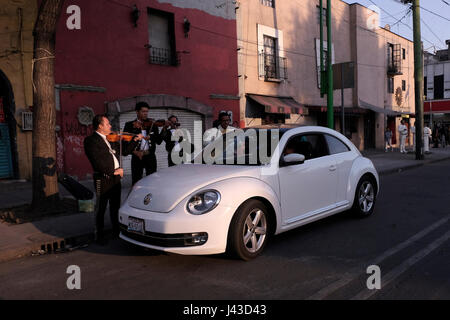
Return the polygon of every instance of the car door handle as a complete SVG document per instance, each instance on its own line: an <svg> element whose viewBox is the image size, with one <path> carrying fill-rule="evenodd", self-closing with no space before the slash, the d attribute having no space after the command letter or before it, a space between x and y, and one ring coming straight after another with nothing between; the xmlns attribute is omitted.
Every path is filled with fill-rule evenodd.
<svg viewBox="0 0 450 320"><path fill-rule="evenodd" d="M330 171L334 171L338 168L334 165L331 165L329 168Z"/></svg>

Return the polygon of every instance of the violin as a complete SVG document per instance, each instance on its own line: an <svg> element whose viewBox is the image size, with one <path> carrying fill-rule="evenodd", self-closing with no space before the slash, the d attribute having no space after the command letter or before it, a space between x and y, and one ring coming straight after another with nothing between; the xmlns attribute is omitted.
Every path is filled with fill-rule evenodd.
<svg viewBox="0 0 450 320"><path fill-rule="evenodd" d="M110 142L118 142L121 140L128 142L130 142L133 138L135 135L135 134L123 132L119 134L115 132L113 132L106 136L106 139Z"/></svg>
<svg viewBox="0 0 450 320"><path fill-rule="evenodd" d="M142 129L143 130L147 130L153 126L159 127L163 127L166 123L166 120L162 119L160 119L156 120L151 118L147 118L147 119L141 121L139 120L134 121L133 124L134 128Z"/></svg>

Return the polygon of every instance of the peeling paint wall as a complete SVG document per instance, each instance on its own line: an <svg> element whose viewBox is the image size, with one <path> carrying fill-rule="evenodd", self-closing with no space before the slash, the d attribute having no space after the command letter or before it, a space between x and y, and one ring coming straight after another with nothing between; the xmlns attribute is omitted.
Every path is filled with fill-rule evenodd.
<svg viewBox="0 0 450 320"><path fill-rule="evenodd" d="M214 16L220 17L226 19L236 19L235 7L236 7L235 1L229 0L158 0L159 3L168 3L174 6L179 8L192 9L198 9L207 13Z"/></svg>

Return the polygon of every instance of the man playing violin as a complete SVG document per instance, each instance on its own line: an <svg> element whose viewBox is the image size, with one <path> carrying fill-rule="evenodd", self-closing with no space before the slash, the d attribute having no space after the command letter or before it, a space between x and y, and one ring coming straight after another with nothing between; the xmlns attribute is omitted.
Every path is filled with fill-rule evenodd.
<svg viewBox="0 0 450 320"><path fill-rule="evenodd" d="M136 134L142 134L143 138L140 143L132 152L131 168L132 172L132 183L133 185L142 178L144 169L147 176L157 171L157 161L155 153L156 148L156 144L161 144L167 128L170 125L164 121L161 122L148 119L149 105L145 102L137 102L135 109L137 115L137 119L126 123L123 131ZM160 134L158 127L162 125L163 128Z"/></svg>
<svg viewBox="0 0 450 320"><path fill-rule="evenodd" d="M93 125L94 133L84 139L84 150L93 168L94 172L93 176L94 182L94 186L96 190L97 200L95 222L95 229L96 241L101 244L106 244L106 240L104 237L104 216L108 202L110 205L110 214L114 237L119 235L118 211L121 204L121 179L123 176L123 168L120 168L119 161L119 154L120 144L108 141L107 137L111 132L111 126L106 115L96 115L93 120ZM142 135L136 135L126 146L123 151L124 154L130 153L142 138Z"/></svg>

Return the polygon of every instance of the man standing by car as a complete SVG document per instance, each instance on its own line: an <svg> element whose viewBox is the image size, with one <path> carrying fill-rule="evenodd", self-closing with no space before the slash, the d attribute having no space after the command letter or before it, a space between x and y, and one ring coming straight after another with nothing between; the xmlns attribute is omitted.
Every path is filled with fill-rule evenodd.
<svg viewBox="0 0 450 320"><path fill-rule="evenodd" d="M118 211L121 204L121 179L123 176L123 170L119 164L119 147L118 143L110 143L106 138L111 132L111 126L108 119L105 115L96 115L93 120L93 125L94 133L84 139L84 145L85 153L89 160L94 171L93 176L97 199L95 222L95 236L97 242L101 244L107 244L104 235L104 216L108 202L110 205L110 213L114 236L119 235ZM138 141L142 139L142 135L136 135L123 152L127 153L138 144Z"/></svg>
<svg viewBox="0 0 450 320"><path fill-rule="evenodd" d="M136 120L127 122L124 127L123 131L129 133L138 134L142 134L143 138L138 146L132 152L131 166L132 176L132 183L133 185L142 178L144 169L147 176L157 171L157 161L155 153L156 148L156 144L160 145L163 139L163 134L165 134L166 126L160 134L157 126L153 123L148 127L143 124L150 119L148 119L149 105L145 102L138 102L135 107L137 118Z"/></svg>
<svg viewBox="0 0 450 320"><path fill-rule="evenodd" d="M205 132L204 139L204 146L205 146L219 137L223 134L235 131L237 129L236 128L229 125L231 121L229 113L225 111L223 111L219 113L217 122L215 123L219 125L210 129Z"/></svg>

